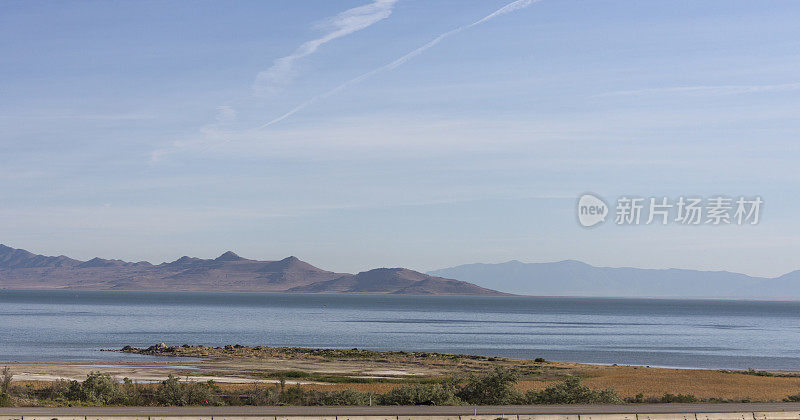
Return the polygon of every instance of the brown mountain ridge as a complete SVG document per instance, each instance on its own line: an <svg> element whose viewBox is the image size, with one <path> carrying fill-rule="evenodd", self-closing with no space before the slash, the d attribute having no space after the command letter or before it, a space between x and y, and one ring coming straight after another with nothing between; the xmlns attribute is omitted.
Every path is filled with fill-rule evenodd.
<svg viewBox="0 0 800 420"><path fill-rule="evenodd" d="M296 293L357 293L390 294L477 295L506 295L497 291L483 288L467 282L432 276L404 268L379 268L355 274L337 273L320 269L293 256L274 261L262 261L243 258L229 250L213 260L184 256L174 261L156 265L146 262L130 262L98 258L82 261L63 256L52 257L35 254L25 250L0 245L0 289L71 289L94 290L159 291L291 292Z"/></svg>

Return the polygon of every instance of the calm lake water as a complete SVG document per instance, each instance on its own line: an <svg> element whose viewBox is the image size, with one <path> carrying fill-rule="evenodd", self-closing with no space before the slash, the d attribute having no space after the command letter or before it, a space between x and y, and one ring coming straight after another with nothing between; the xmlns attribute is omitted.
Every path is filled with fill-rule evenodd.
<svg viewBox="0 0 800 420"><path fill-rule="evenodd" d="M126 345L147 346L158 343L220 345L231 344L429 351L529 358L543 357L549 360L679 367L781 369L800 370L800 302L510 297L475 297L202 293L33 291L0 290L0 360L105 362L136 361L145 364L154 358L98 351L102 348L120 348Z"/></svg>

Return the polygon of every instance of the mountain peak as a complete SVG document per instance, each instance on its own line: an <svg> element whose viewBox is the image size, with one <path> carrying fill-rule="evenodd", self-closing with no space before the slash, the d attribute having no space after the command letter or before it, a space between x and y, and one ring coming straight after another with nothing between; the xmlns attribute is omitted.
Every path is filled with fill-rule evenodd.
<svg viewBox="0 0 800 420"><path fill-rule="evenodd" d="M23 268L48 268L71 267L82 263L79 261L62 256L54 257L41 255L37 255L22 249L17 249L0 244L0 268L6 269Z"/></svg>
<svg viewBox="0 0 800 420"><path fill-rule="evenodd" d="M215 261L237 261L243 259L243 258L239 256L235 253L231 251L227 251L215 259Z"/></svg>
<svg viewBox="0 0 800 420"><path fill-rule="evenodd" d="M369 278L373 277L377 278L384 277L399 279L406 281L419 281L429 277L428 275L412 270L406 268L398 267L389 268L383 267L385 268L377 268L358 273L357 276L363 276Z"/></svg>
<svg viewBox="0 0 800 420"><path fill-rule="evenodd" d="M94 268L111 267L127 265L124 261L118 260L109 260L96 257L95 258L80 264L76 267L81 268Z"/></svg>
<svg viewBox="0 0 800 420"><path fill-rule="evenodd" d="M431 276L412 270L404 268L377 268L352 275L344 275L332 280L313 283L309 285L296 287L288 291L292 292L333 293L367 293L390 294L423 294L472 295L504 295L499 292L482 288L472 284L460 281Z"/></svg>
<svg viewBox="0 0 800 420"><path fill-rule="evenodd" d="M318 269L303 261L294 256L290 256L283 259L274 262L269 265L270 269L275 270L318 270Z"/></svg>
<svg viewBox="0 0 800 420"><path fill-rule="evenodd" d="M202 261L198 258L186 256L183 256L171 262L166 262L161 265L173 267L187 267L198 263Z"/></svg>

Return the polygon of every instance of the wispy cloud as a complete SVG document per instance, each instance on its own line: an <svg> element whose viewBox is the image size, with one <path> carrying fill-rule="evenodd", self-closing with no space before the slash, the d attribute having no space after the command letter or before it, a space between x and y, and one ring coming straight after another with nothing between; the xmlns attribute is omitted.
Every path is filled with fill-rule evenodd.
<svg viewBox="0 0 800 420"><path fill-rule="evenodd" d="M379 73L397 68L413 58L423 53L448 37L486 22L498 16L513 12L526 7L542 0L517 0L470 24L464 25L444 33L414 50L387 64L350 80L326 92L316 96L299 105L282 115L256 128L263 129L283 120L312 104L320 100L328 97Z"/></svg>
<svg viewBox="0 0 800 420"><path fill-rule="evenodd" d="M297 60L312 54L323 44L366 28L380 21L389 17L397 0L374 0L372 3L346 10L327 20L320 26L329 31L320 37L303 43L290 55L276 59L270 68L259 73L254 84L254 94L259 95L272 94L281 86L291 81L294 75L294 64Z"/></svg>
<svg viewBox="0 0 800 420"><path fill-rule="evenodd" d="M633 96L683 94L707 94L728 95L769 92L782 92L800 90L800 81L794 83L759 85L706 85L682 86L659 88L650 88L631 90L624 90L611 92L595 95L596 97L613 96Z"/></svg>
<svg viewBox="0 0 800 420"><path fill-rule="evenodd" d="M258 131L285 119L312 104L326 98L379 73L394 69L426 51L448 37L486 22L497 17L529 6L542 0L516 0L473 22L446 32L408 53L385 65L372 70L312 98L269 122L250 129L232 131L220 129L222 125L230 120L227 116L235 117L236 111L230 106L218 107L217 123L202 127L202 137L175 141L168 147L152 151L150 155L150 164L156 163L166 156L182 149L191 148L201 150L207 150L217 145L230 142L234 136L238 139L245 139L260 135ZM269 79L274 82L279 74L288 74L294 61L312 53L321 45L331 40L359 30L389 16L396 0L377 0L370 4L345 11L330 20L330 24L339 28L323 37L303 44L292 55L278 59L273 67L258 76L263 82ZM271 85L267 83L261 87L267 87Z"/></svg>

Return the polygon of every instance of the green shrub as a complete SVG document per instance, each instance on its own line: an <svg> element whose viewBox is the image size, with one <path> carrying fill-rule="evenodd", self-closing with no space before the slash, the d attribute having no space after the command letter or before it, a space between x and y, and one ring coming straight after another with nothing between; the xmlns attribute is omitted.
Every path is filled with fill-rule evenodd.
<svg viewBox="0 0 800 420"><path fill-rule="evenodd" d="M315 391L305 391L298 385L282 389L281 389L278 400L280 404L285 405L320 405L314 402L321 397L318 395L314 395Z"/></svg>
<svg viewBox="0 0 800 420"><path fill-rule="evenodd" d="M468 378L465 384L457 394L457 397L468 404L485 405L504 405L521 403L524 399L521 393L520 393L513 388L519 378L519 373L502 367L498 367L492 372L481 377L473 375Z"/></svg>
<svg viewBox="0 0 800 420"><path fill-rule="evenodd" d="M359 392L352 389L347 389L340 391L332 391L323 393L317 402L321 405L352 406L362 406L369 405L374 398L371 394Z"/></svg>
<svg viewBox="0 0 800 420"><path fill-rule="evenodd" d="M526 393L526 401L530 404L589 404L602 403L615 404L623 402L614 390L610 388L603 390L593 390L587 386L583 385L579 377L574 376L566 378L564 381L540 391L531 390Z"/></svg>
<svg viewBox="0 0 800 420"><path fill-rule="evenodd" d="M279 392L277 387L263 388L259 387L254 384L252 388L244 392L242 396L243 404L257 406L270 405L276 405L278 402L278 396Z"/></svg>
<svg viewBox="0 0 800 420"><path fill-rule="evenodd" d="M2 371L0 375L0 393L8 394L10 390L13 377L10 367L5 366Z"/></svg>
<svg viewBox="0 0 800 420"><path fill-rule="evenodd" d="M643 393L638 393L635 397L631 398L630 397L626 398L625 397L625 402L632 403L641 403L645 402L645 398Z"/></svg>
<svg viewBox="0 0 800 420"><path fill-rule="evenodd" d="M154 402L152 393L150 392L141 385L135 384L128 377L124 378L121 386L123 397L123 404L129 406L141 406L152 405Z"/></svg>
<svg viewBox="0 0 800 420"><path fill-rule="evenodd" d="M696 402L697 400L695 396L691 394L677 394L677 395L666 393L659 399L659 402L664 403L687 403Z"/></svg>
<svg viewBox="0 0 800 420"><path fill-rule="evenodd" d="M0 392L0 407L9 407L13 406L13 402L10 396L7 392Z"/></svg>
<svg viewBox="0 0 800 420"><path fill-rule="evenodd" d="M800 392L799 394L791 395L787 396L784 400L784 402L800 402Z"/></svg>
<svg viewBox="0 0 800 420"><path fill-rule="evenodd" d="M219 388L212 380L205 383L181 383L174 375L169 375L168 379L161 382L156 390L155 395L156 400L159 404L169 406L211 405L215 405L219 404L218 393L219 395Z"/></svg>
<svg viewBox="0 0 800 420"><path fill-rule="evenodd" d="M123 395L120 387L109 375L98 372L92 372L87 375L87 379L82 382L74 381L70 382L65 396L70 400L79 401L95 405L107 405L121 402Z"/></svg>
<svg viewBox="0 0 800 420"><path fill-rule="evenodd" d="M67 399L67 394L71 384L71 382L62 379L50 383L46 386L35 390L33 393L36 398L54 401L62 401ZM30 395L31 391L28 392Z"/></svg>
<svg viewBox="0 0 800 420"><path fill-rule="evenodd" d="M460 399L456 395L458 389L453 382L448 383L436 384L411 384L392 389L391 391L380 396L379 403L382 405L434 405L438 406L449 405L457 405L461 403Z"/></svg>

